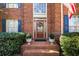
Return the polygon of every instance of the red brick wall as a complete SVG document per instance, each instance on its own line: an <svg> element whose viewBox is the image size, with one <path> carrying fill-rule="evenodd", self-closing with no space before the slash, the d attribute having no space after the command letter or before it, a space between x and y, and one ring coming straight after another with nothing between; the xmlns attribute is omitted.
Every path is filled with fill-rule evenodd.
<svg viewBox="0 0 79 59"><path fill-rule="evenodd" d="M61 4L52 3L54 4L50 3L52 4L48 3L47 6L48 4L47 9L47 14L48 26L48 32L51 33L51 32L55 33L59 33L60 35L61 31Z"/></svg>
<svg viewBox="0 0 79 59"><path fill-rule="evenodd" d="M27 32L33 33L32 32L32 28L33 24L32 19L33 21L33 12L32 3L28 3L26 4L22 4L22 7L20 8L5 8L4 11L3 11L6 17L6 21L8 19L14 19L18 20L20 17L22 20L22 31Z"/></svg>
<svg viewBox="0 0 79 59"><path fill-rule="evenodd" d="M4 9L6 10L4 11L6 15L6 19L10 19L10 18L14 19L18 19L20 17L21 13L21 12L20 8L6 8L8 9Z"/></svg>
<svg viewBox="0 0 79 59"><path fill-rule="evenodd" d="M28 32L32 33L33 31L33 4L31 3L26 3L28 4L24 4L24 8L23 12L24 10L23 15L24 13L23 19L24 17L23 24L23 30L24 32Z"/></svg>
<svg viewBox="0 0 79 59"><path fill-rule="evenodd" d="M63 5L63 11L64 15L68 15L68 8L67 7Z"/></svg>
<svg viewBox="0 0 79 59"><path fill-rule="evenodd" d="M54 15L55 17L55 8L54 10L55 6L55 5L51 3L48 3L47 6L47 21L48 29L48 33L54 32L54 28L55 24L54 22L55 20Z"/></svg>
<svg viewBox="0 0 79 59"><path fill-rule="evenodd" d="M76 5L76 13L75 14L79 15L79 3L74 4Z"/></svg>
<svg viewBox="0 0 79 59"><path fill-rule="evenodd" d="M61 33L61 4L50 4L52 3L49 4L48 2L47 7L47 17L48 31L49 33L53 32L57 33ZM28 4L24 4L24 11L23 15L24 13L23 19L24 17L24 24L23 22L24 25L23 26L24 32L31 32L32 34L33 26L32 28L33 24L33 4L29 3Z"/></svg>
<svg viewBox="0 0 79 59"><path fill-rule="evenodd" d="M6 17L6 21L8 19L13 19L18 20L20 17L23 21L23 16L22 18L23 14L22 8L3 8L2 14L1 17L4 16ZM2 18L0 18L0 30L2 33Z"/></svg>
<svg viewBox="0 0 79 59"><path fill-rule="evenodd" d="M54 13L55 13L54 19L55 18L54 24L55 23L54 29L54 33L60 34L61 32L61 4L59 3L56 4L55 2L55 9L54 7L55 11Z"/></svg>
<svg viewBox="0 0 79 59"><path fill-rule="evenodd" d="M53 32L57 33L61 33L61 4L55 4L55 31Z"/></svg>
<svg viewBox="0 0 79 59"><path fill-rule="evenodd" d="M8 18L17 19L20 17L22 18L22 28L24 32L28 32L32 33L33 31L33 4L31 3L26 3L28 4L24 3L21 8L15 9L17 8L8 8L3 11L7 14L6 15L7 20ZM55 33L61 33L61 4L59 3L48 3L47 6L47 21L48 29L48 33L54 32ZM66 15L68 10L67 9L64 5L64 10L63 8L64 12L64 15Z"/></svg>

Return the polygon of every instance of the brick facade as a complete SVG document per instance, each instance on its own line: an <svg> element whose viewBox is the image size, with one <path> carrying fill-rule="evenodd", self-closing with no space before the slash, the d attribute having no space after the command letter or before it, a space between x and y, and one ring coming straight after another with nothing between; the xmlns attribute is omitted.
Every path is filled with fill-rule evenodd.
<svg viewBox="0 0 79 59"><path fill-rule="evenodd" d="M28 32L32 33L33 31L33 4L31 3L26 3L28 4L24 4L23 12L24 10L23 15L23 30L24 32Z"/></svg>
<svg viewBox="0 0 79 59"><path fill-rule="evenodd" d="M15 9L17 8L7 8L3 9L6 17L6 19L12 18L13 19L17 19L17 21L20 17L22 21L22 31L24 32L28 32L33 33L33 4L31 3L26 3L22 4L22 7L20 8ZM48 29L47 29L49 34L50 33L52 32L55 33L59 33L60 35L61 31L61 4L59 3L48 3L47 6L47 25ZM64 5L64 10L63 8L64 12L64 15L66 15L68 10L67 9ZM1 24L0 22L0 24L0 31L2 31L1 27L2 29ZM0 20L1 22L1 17Z"/></svg>
<svg viewBox="0 0 79 59"><path fill-rule="evenodd" d="M47 4L48 6L47 7L48 11L47 9L47 14L48 26L48 32L51 33L52 32L57 33L61 33L61 4L54 4L56 3L51 4L53 3L49 4L51 3Z"/></svg>

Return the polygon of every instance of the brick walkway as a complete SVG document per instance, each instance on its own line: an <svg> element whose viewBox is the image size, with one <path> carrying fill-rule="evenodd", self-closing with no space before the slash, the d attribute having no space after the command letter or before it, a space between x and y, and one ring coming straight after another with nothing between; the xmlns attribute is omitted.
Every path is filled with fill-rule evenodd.
<svg viewBox="0 0 79 59"><path fill-rule="evenodd" d="M25 44L21 46L21 55L26 56L58 56L59 54L59 46L55 43L52 45L49 44L49 42L32 42L31 45L29 45L25 43Z"/></svg>

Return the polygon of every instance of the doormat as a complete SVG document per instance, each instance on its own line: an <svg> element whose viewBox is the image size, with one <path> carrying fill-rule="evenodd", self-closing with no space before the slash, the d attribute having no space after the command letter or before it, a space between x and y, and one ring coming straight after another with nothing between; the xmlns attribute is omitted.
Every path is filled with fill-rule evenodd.
<svg viewBox="0 0 79 59"><path fill-rule="evenodd" d="M46 39L42 38L37 38L39 39L35 39L35 41L46 41Z"/></svg>

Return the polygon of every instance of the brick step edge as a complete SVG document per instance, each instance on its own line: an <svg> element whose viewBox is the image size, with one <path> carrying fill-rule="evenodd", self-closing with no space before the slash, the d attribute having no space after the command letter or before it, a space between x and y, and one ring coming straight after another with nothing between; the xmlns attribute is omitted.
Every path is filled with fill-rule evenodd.
<svg viewBox="0 0 79 59"><path fill-rule="evenodd" d="M21 55L23 56L59 56L59 53L50 53L52 54L46 53L32 53L28 54L30 53L26 54L28 53Z"/></svg>
<svg viewBox="0 0 79 59"><path fill-rule="evenodd" d="M29 55L32 54L55 54L53 53L59 54L59 51L57 50L53 50L47 49L43 50L45 49L31 49L33 50L28 50L22 51L21 55L22 53L22 55L29 54Z"/></svg>
<svg viewBox="0 0 79 59"><path fill-rule="evenodd" d="M48 53L42 52L44 53L38 52L33 52L25 51L27 52L23 52L22 55L25 56L35 56L33 55L38 56L58 56L59 54L58 50L57 52Z"/></svg>

